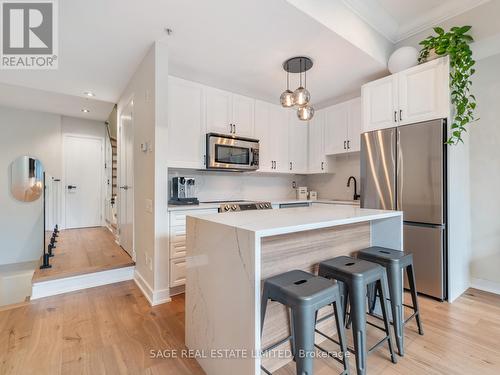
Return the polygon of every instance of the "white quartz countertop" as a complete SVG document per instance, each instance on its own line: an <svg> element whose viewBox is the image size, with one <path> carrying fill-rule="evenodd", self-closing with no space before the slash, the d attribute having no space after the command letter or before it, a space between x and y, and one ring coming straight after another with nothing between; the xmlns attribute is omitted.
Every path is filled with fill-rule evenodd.
<svg viewBox="0 0 500 375"><path fill-rule="evenodd" d="M351 205L326 204L324 205L314 205L310 207L303 207L283 209L263 210L256 210L240 212L231 212L227 213L198 215L194 212L188 216L196 217L202 220L208 221L253 232L259 237L264 237L295 232L317 229L395 217L402 216L402 211L390 211L382 210L364 209Z"/></svg>
<svg viewBox="0 0 500 375"><path fill-rule="evenodd" d="M333 204L346 205L354 205L359 206L360 202L359 201L341 200L328 200L326 199L310 200L284 199L280 200L271 200L271 204L280 204L301 203L305 202L312 203ZM174 211L197 210L216 209L220 207L221 203L201 203L198 205L168 205L168 211ZM257 199L255 200L248 200L251 201L256 201L260 202L266 200Z"/></svg>

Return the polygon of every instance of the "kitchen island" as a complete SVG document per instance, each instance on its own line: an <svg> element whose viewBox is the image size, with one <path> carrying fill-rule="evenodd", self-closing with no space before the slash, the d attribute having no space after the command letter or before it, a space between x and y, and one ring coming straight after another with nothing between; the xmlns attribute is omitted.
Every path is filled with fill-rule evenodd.
<svg viewBox="0 0 500 375"><path fill-rule="evenodd" d="M289 335L287 310L278 303L270 301L261 340L260 323L261 280L294 269L316 272L319 262L341 255L350 255L363 248L371 246L382 246L402 250L402 213L397 211L370 210L352 206L327 205L287 209L262 210L195 216L187 216L186 333L186 344L208 375L252 375L261 373L260 367L261 363L271 372L291 361L290 356L286 354L290 347L287 342L264 358L259 357L260 349ZM327 332L333 332L333 322L325 320L319 328Z"/></svg>

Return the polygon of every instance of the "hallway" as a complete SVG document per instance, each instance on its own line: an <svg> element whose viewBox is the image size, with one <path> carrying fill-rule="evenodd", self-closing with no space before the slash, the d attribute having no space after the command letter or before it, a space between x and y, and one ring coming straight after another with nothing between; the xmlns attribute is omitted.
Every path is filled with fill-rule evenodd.
<svg viewBox="0 0 500 375"><path fill-rule="evenodd" d="M124 267L131 266L135 264L131 258L115 241L112 233L106 227L96 227L92 228L62 230L59 236L57 246L54 250L55 256L49 260L53 268L40 270L36 268L33 278L33 282L37 282L57 279L65 277L78 275Z"/></svg>

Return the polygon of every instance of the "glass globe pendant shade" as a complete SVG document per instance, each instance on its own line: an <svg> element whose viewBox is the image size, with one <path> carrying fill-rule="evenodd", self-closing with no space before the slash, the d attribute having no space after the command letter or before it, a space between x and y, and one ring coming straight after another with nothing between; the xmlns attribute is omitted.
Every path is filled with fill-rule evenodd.
<svg viewBox="0 0 500 375"><path fill-rule="evenodd" d="M282 106L283 107L288 108L294 106L295 102L294 101L293 93L289 90L288 89L282 93L280 97L280 102Z"/></svg>
<svg viewBox="0 0 500 375"><path fill-rule="evenodd" d="M308 104L310 100L310 94L308 90L301 86L295 90L293 94L294 104L298 106L304 106Z"/></svg>
<svg viewBox="0 0 500 375"><path fill-rule="evenodd" d="M299 107L297 110L297 115L300 120L304 121L308 121L312 119L314 115L314 109L312 106L306 105L305 106Z"/></svg>

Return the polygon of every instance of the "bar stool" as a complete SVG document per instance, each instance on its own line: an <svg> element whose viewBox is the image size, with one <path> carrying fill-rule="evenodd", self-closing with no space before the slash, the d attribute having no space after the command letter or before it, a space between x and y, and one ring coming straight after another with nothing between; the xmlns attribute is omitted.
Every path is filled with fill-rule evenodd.
<svg viewBox="0 0 500 375"><path fill-rule="evenodd" d="M345 314L348 300L350 304L350 319L352 319L352 323L354 343L354 352L356 359L357 374L366 374L366 355L371 353L387 340L392 363L397 363L392 344L389 319L387 313L388 308L386 298L388 294L387 278L385 269L379 265L371 262L346 256L340 256L320 263L319 268L319 275L331 279L336 279L339 283L340 292L343 303L342 307ZM367 352L366 347L366 303L367 287L373 283L375 283L376 288L379 292L380 301L382 309L384 328L368 322L371 325L385 332L386 336L371 348Z"/></svg>
<svg viewBox="0 0 500 375"><path fill-rule="evenodd" d="M298 375L313 375L313 368L314 348L315 346L344 365L344 370L341 374L349 374L349 368L348 359L345 354L347 350L347 342L345 336L345 330L340 305L340 298L338 285L327 279L299 270L294 270L266 279L264 283L261 304L261 338L263 330L268 299L278 302L291 309L290 329L291 335L283 340L270 346L262 351L262 355L287 341L291 342L292 352L296 365L296 371ZM342 360L316 345L314 341L317 315L318 310L329 305L333 305L333 316L335 316L337 332L340 342L330 339L339 345L342 353ZM262 370L267 374L272 374L261 365Z"/></svg>
<svg viewBox="0 0 500 375"><path fill-rule="evenodd" d="M418 304L412 254L397 250L381 247L371 247L359 251L357 257L361 259L373 262L379 264L385 268L387 273L389 288L389 292L392 311L393 323L399 355L404 356L404 325L415 316L420 336L424 334L420 318L420 312ZM410 290L412 301L412 306L404 304L402 299L403 293L402 277L404 269L406 269ZM404 315L403 306L413 309L413 313L408 319L404 320ZM373 304L369 312L373 312ZM372 295L371 300L375 300Z"/></svg>

